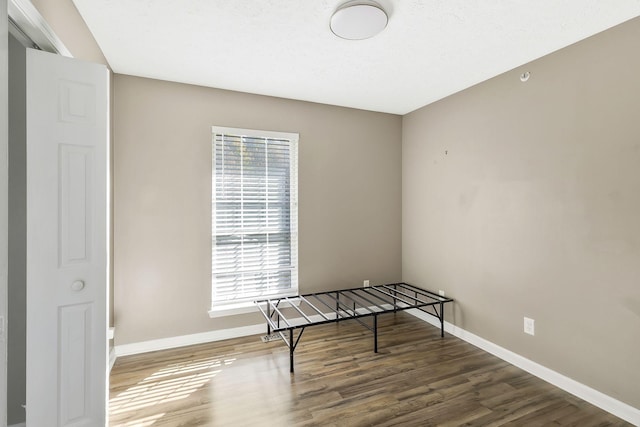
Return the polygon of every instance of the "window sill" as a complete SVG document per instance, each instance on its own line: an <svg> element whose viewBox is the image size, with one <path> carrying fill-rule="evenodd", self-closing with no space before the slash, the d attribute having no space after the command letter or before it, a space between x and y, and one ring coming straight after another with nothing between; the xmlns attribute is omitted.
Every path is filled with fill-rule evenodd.
<svg viewBox="0 0 640 427"><path fill-rule="evenodd" d="M252 313L258 311L258 307L252 302L244 302L246 303L231 304L220 306L216 306L211 308L208 312L210 318L215 318L248 313Z"/></svg>
<svg viewBox="0 0 640 427"><path fill-rule="evenodd" d="M220 305L222 306L213 306L208 312L210 318L215 318L236 315L250 313L259 312L257 305L253 302L243 302L243 303ZM277 308L286 308L291 306L292 304L283 301ZM299 306L299 300L292 301L293 305ZM298 295L292 295L288 297L294 297ZM280 296L285 297L286 295Z"/></svg>

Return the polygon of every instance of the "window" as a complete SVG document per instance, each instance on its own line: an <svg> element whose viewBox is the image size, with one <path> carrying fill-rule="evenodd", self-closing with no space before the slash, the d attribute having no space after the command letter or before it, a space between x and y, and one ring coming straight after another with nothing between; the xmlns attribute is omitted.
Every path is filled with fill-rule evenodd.
<svg viewBox="0 0 640 427"><path fill-rule="evenodd" d="M273 296L295 295L298 291L297 182L297 154L298 134L214 127L212 149L212 307L225 306Z"/></svg>

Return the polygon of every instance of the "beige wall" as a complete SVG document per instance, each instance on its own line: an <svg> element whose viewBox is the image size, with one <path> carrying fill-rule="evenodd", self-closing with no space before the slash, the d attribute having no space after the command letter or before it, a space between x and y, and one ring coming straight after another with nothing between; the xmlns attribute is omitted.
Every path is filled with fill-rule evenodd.
<svg viewBox="0 0 640 427"><path fill-rule="evenodd" d="M640 18L625 24L409 114L403 118L403 280L446 291L456 302L450 321L467 330L640 409L640 169L640 53ZM536 336L523 334L523 315L536 319ZM522 71L531 71L531 79L523 84L518 78Z"/></svg>
<svg viewBox="0 0 640 427"><path fill-rule="evenodd" d="M115 74L114 83L114 260L116 345L261 323L261 318L256 314L210 319L207 312L210 307L211 245L211 126L215 125L299 133L299 279L301 293L362 285L364 278L376 283L399 280L401 272L401 116L239 93Z"/></svg>

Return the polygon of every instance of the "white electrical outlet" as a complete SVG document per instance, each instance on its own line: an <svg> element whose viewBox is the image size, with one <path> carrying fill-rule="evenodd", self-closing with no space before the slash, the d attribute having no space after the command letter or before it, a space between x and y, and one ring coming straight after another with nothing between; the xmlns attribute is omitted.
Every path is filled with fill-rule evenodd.
<svg viewBox="0 0 640 427"><path fill-rule="evenodd" d="M370 286L369 281L370 280L364 280L363 283L363 287L368 287Z"/></svg>
<svg viewBox="0 0 640 427"><path fill-rule="evenodd" d="M524 332L531 335L535 335L535 320L530 318L524 317Z"/></svg>
<svg viewBox="0 0 640 427"><path fill-rule="evenodd" d="M439 290L438 292L440 296L445 297L445 291L443 290Z"/></svg>

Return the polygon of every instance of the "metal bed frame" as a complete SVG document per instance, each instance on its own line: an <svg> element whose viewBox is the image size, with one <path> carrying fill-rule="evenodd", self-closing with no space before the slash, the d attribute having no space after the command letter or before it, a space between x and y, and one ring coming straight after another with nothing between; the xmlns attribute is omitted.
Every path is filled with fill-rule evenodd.
<svg viewBox="0 0 640 427"><path fill-rule="evenodd" d="M377 315L411 309L417 309L438 318L440 322L441 337L444 337L444 304L454 300L406 283L393 283L368 287L329 291L281 298L254 301L267 321L267 337L276 332L289 347L290 363L290 372L294 373L294 352L305 329L310 326L350 320L355 320L374 333L374 352L378 353ZM287 303L293 310L295 317L287 316L283 313L282 303ZM367 324L360 319L372 316L372 325ZM294 333L296 329L300 330L296 338Z"/></svg>

